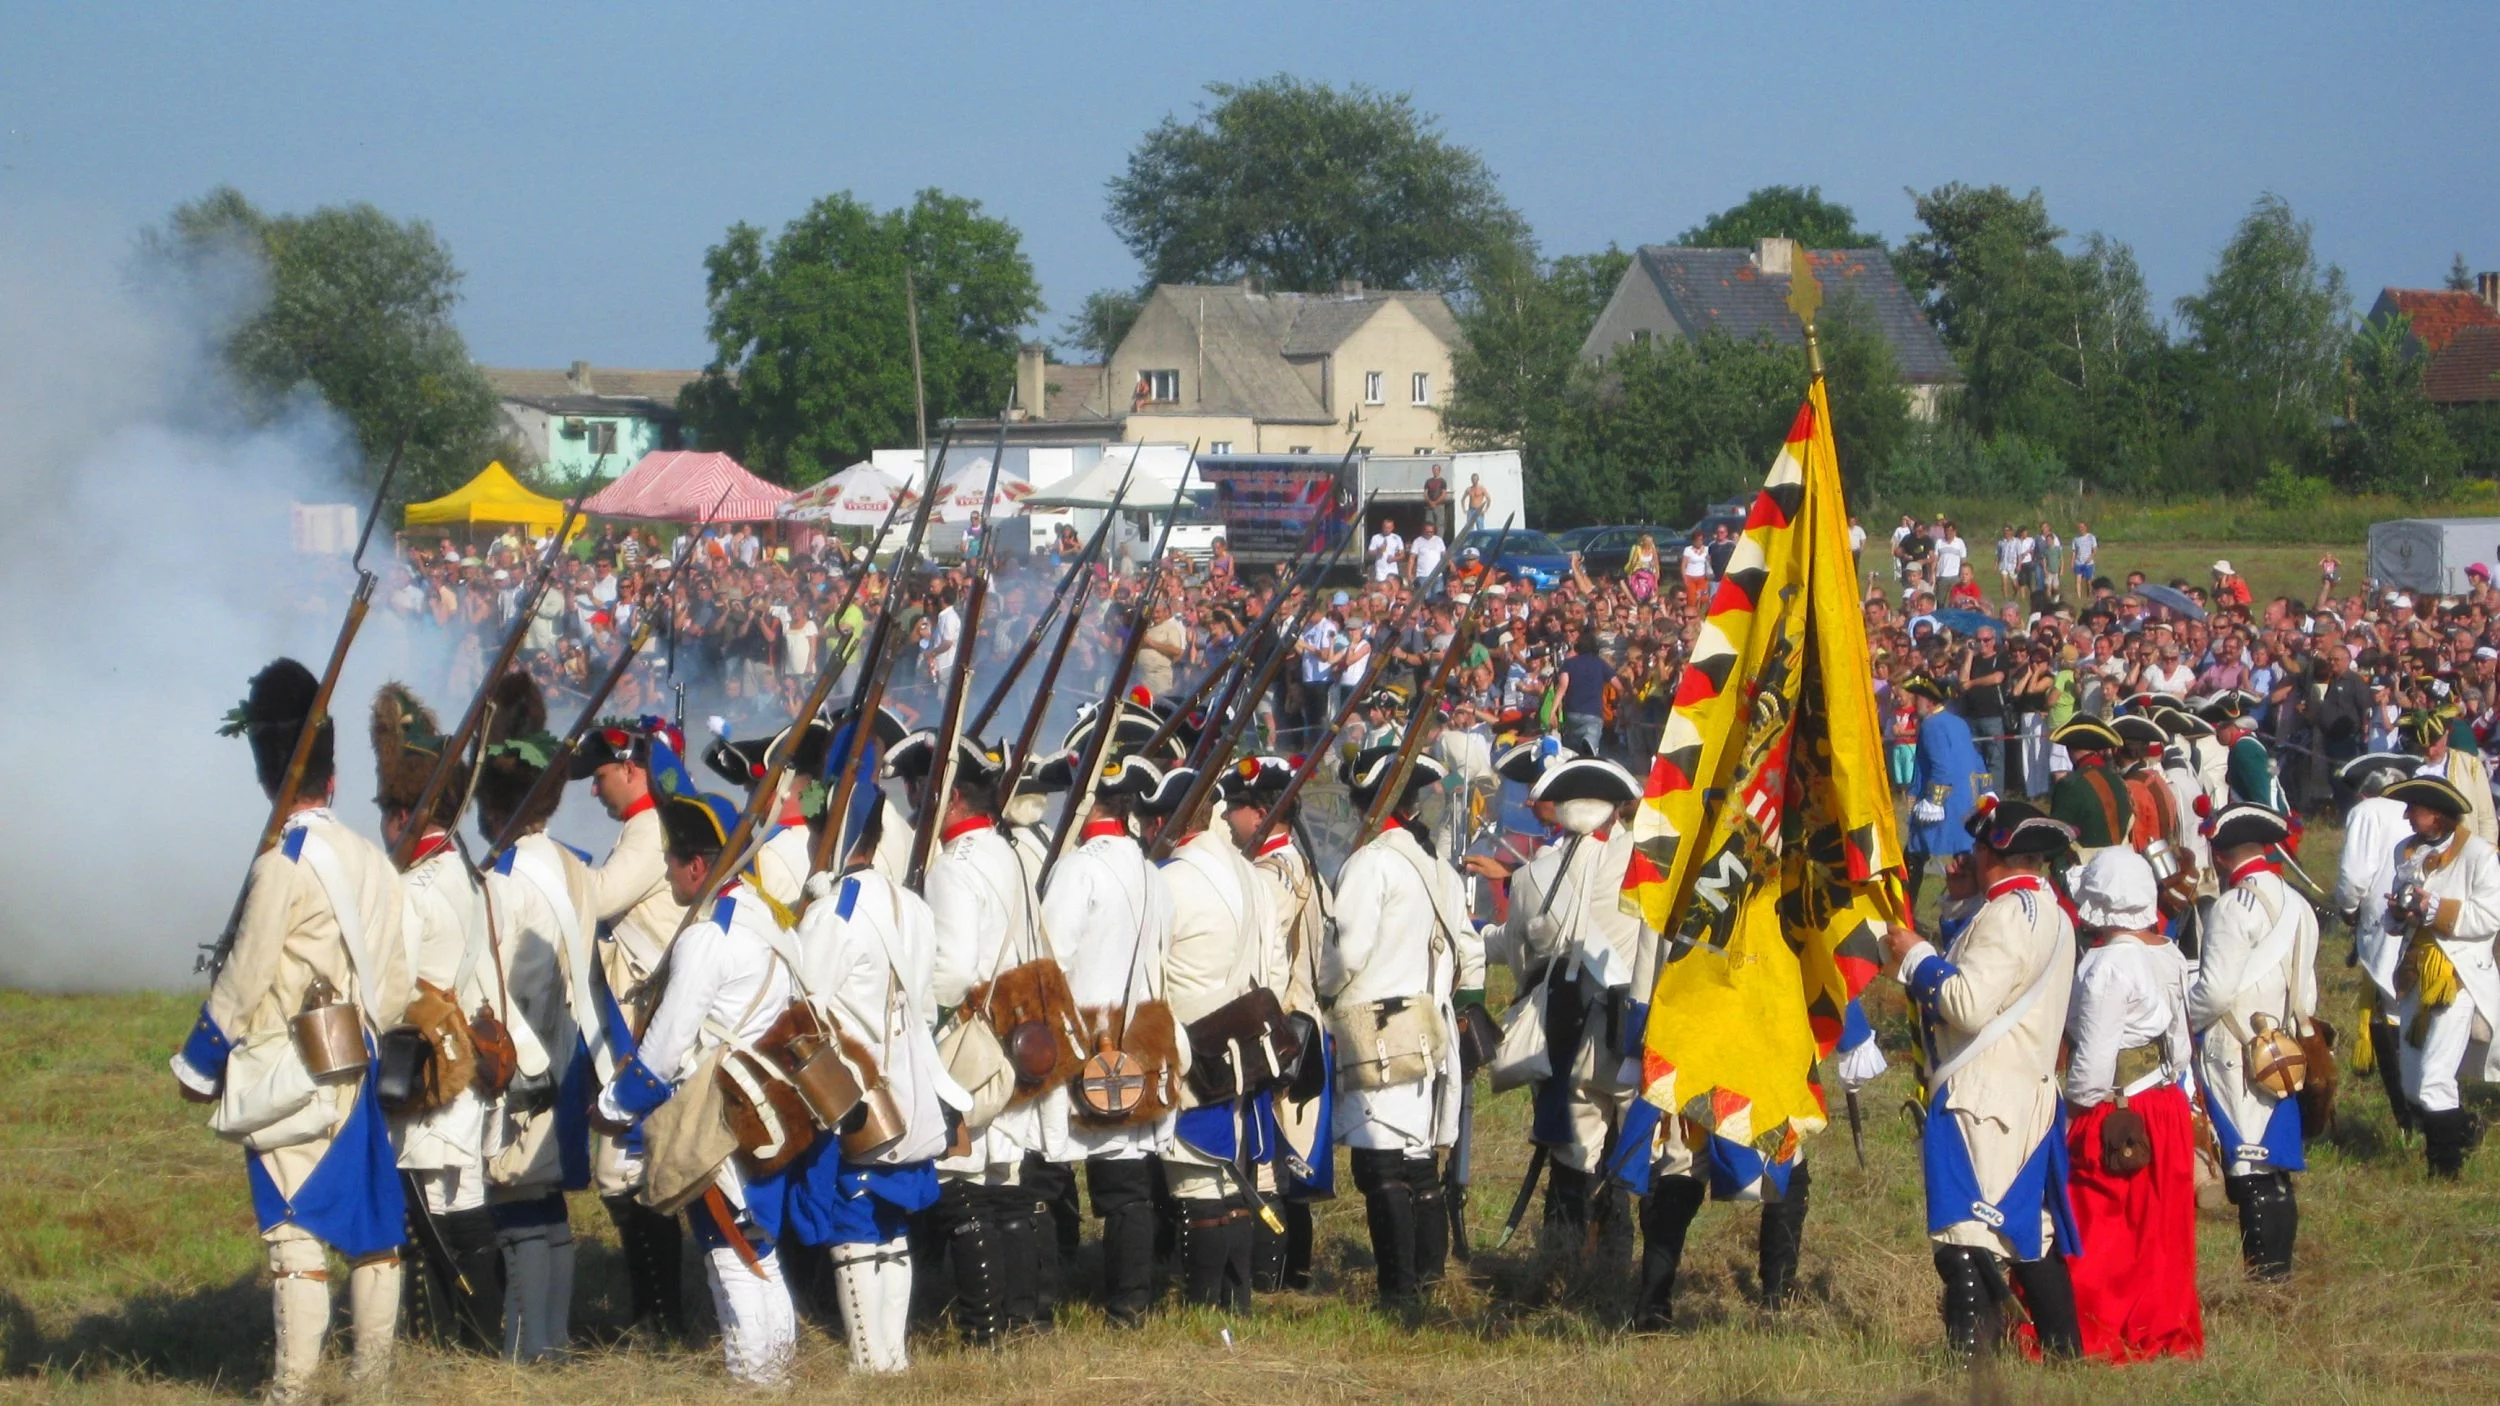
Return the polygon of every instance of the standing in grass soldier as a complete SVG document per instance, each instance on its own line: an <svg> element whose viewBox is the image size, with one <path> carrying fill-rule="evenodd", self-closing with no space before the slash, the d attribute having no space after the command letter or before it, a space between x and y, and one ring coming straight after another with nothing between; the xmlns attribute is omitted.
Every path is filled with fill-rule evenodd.
<svg viewBox="0 0 2500 1406"><path fill-rule="evenodd" d="M2083 865L2072 882L2077 913L2093 944L2080 960L2067 1024L2070 1194L2082 1251L2070 1264L2083 1353L2118 1362L2164 1355L2201 1356L2204 1336L2196 1285L2196 1136L2188 1091L2192 1085L2186 960L2164 933L2154 870L2135 850L2113 847Z"/></svg>
<svg viewBox="0 0 2500 1406"><path fill-rule="evenodd" d="M610 1132L644 1124L674 1099L711 1097L719 1050L749 1047L767 1035L791 1003L793 976L777 952L784 936L748 876L733 878L670 947L662 991L635 1053L601 1092L593 1116ZM732 1152L714 1164L701 1118L671 1121L672 1137L650 1136L645 1198L688 1204L732 1377L748 1385L774 1387L784 1382L795 1353L795 1313L776 1249L788 1194L784 1170L762 1174L743 1152ZM658 805L671 900L682 907L703 898L707 877L740 817L737 809L718 796L667 790Z"/></svg>
<svg viewBox="0 0 2500 1406"><path fill-rule="evenodd" d="M1270 984L1302 1036L1302 1060L1291 1083L1274 1091L1273 1105L1278 1135L1273 1154L1259 1166L1260 1192L1281 1199L1282 1231L1272 1230L1262 1217L1253 1224L1254 1288L1263 1292L1310 1288L1313 1245L1312 1204L1335 1195L1334 1154L1331 1126L1333 1063L1317 994L1319 957L1325 942L1331 900L1325 884L1294 837L1294 816L1276 810L1297 765L1293 758L1265 755L1241 758L1218 781L1226 824L1235 842L1270 889L1269 902L1277 933L1269 948Z"/></svg>
<svg viewBox="0 0 2500 1406"><path fill-rule="evenodd" d="M1421 796L1445 774L1438 762L1418 757L1378 834L1347 857L1337 884L1335 941L1321 957L1320 994L1332 1003L1331 1024L1339 1060L1333 1130L1350 1152L1354 1181L1363 1194L1383 1307L1408 1308L1443 1274L1449 1235L1436 1153L1455 1144L1461 1108L1456 1006L1482 1002L1483 947L1468 917L1459 875L1430 850L1428 828L1416 815ZM1397 762L1397 749L1375 747L1344 763L1341 774L1356 809L1368 812Z"/></svg>
<svg viewBox="0 0 2500 1406"><path fill-rule="evenodd" d="M2102 849L2129 844L2133 815L2131 791L2116 765L2125 740L2109 724L2089 715L2079 715L2051 734L2050 742L2066 749L2073 768L2054 782L2049 791L2049 814L2075 831L2078 858L2087 861Z"/></svg>
<svg viewBox="0 0 2500 1406"><path fill-rule="evenodd" d="M2225 748L2224 788L2230 800L2282 811L2286 809L2274 758L2254 728L2252 720L2263 702L2250 692L2226 688L2211 695L2198 710L2199 716L2215 728L2217 741Z"/></svg>
<svg viewBox="0 0 2500 1406"><path fill-rule="evenodd" d="M1141 813L1163 817L1164 832L1181 838L1159 870L1169 894L1171 925L1159 985L1175 1020L1188 1035L1194 1063L1161 1165L1177 1220L1176 1252L1186 1302L1246 1312L1250 1306L1255 1257L1255 1226L1275 1214L1258 1191L1256 1165L1271 1158L1276 1126L1269 1092L1282 1071L1271 1064L1277 1034L1266 1017L1284 1009L1274 993L1282 975L1272 884L1258 876L1226 833L1209 827L1210 800L1201 799L1189 814L1176 813L1199 774L1179 766L1138 802Z"/></svg>
<svg viewBox="0 0 2500 1406"><path fill-rule="evenodd" d="M533 801L532 791L560 743L545 731L546 708L539 686L527 673L514 670L498 679L475 793L479 832L490 844L510 826L519 832L483 879L511 1012L510 1031L523 1069L509 1087L489 1128L488 1199L505 1269L503 1353L514 1361L537 1362L566 1347L575 1256L564 1193L590 1186L587 1105L597 1085L583 1034L598 1030L599 1014L592 992L588 857L544 833L562 796L553 786Z"/></svg>
<svg viewBox="0 0 2500 1406"><path fill-rule="evenodd" d="M2439 777L2415 777L2388 787L2385 796L2406 806L2412 837L2399 846L2395 884L2387 902L2387 924L2404 934L2396 983L2403 1000L2396 1013L2404 1092L2423 1131L2428 1170L2435 1179L2455 1180L2482 1135L2481 1121L2461 1103L2461 1080L2500 1081L2500 1044L2490 1033L2500 1022L2500 968L2495 968L2494 941L2500 934L2500 852L2464 828L2468 806L2455 787Z"/></svg>
<svg viewBox="0 0 2500 1406"><path fill-rule="evenodd" d="M1069 817L1081 826L1077 845L1065 853L1042 895L1043 929L1057 939L1069 990L1083 1017L1089 1067L1116 1051L1128 1072L1109 1103L1065 1085L1042 1107L1050 1160L1083 1161L1092 1208L1103 1223L1103 1306L1116 1325L1136 1326L1152 1305L1159 1164L1180 1094L1179 1035L1161 983L1173 912L1168 888L1134 837L1131 818L1138 801L1161 786L1164 769L1138 752L1161 724L1153 712L1124 702L1089 813ZM1042 771L1043 785L1073 788L1090 718L1069 739L1068 750ZM1124 1110L1128 1077L1143 1081Z"/></svg>
<svg viewBox="0 0 2500 1406"><path fill-rule="evenodd" d="M2355 962L2365 977L2362 1011L2364 1043L2355 1049L2355 1070L2376 1069L2398 1128L2408 1135L2415 1130L2415 1109L2405 1090L2397 1012L2403 1001L2398 979L2408 937L2401 923L2388 922L2388 901L2395 883L2400 848L2415 836L2405 804L2384 794L2393 785L2413 775L2418 761L2405 753L2368 753L2340 766L2336 778L2341 788L2357 798L2343 816L2344 836L2333 903L2353 937Z"/></svg>
<svg viewBox="0 0 2500 1406"><path fill-rule="evenodd" d="M924 1272L941 1253L951 1268L954 1322L966 1343L991 1347L1009 1327L1048 1325L1039 1303L1039 1242L1035 1218L1046 1106L1063 1095L1048 1075L1074 1072L1074 1037L1043 1028L1030 1043L1051 1057L1052 1067L1016 1081L1003 1107L978 1107L966 1113L955 1146L938 1160L939 1197L924 1219ZM958 1022L992 1022L997 996L1050 987L1037 963L1057 964L1026 862L994 822L1004 765L994 753L961 738L955 772L937 820L939 844L922 884L934 921L933 989L935 1006L955 1009ZM901 738L888 753L887 771L917 791L936 755L934 734L923 731ZM1001 1043L1016 1034L1012 1025L994 1030Z"/></svg>
<svg viewBox="0 0 2500 1406"><path fill-rule="evenodd" d="M596 935L590 993L601 1014L590 1050L599 1082L605 1086L633 1056L659 994L655 980L685 910L668 885L664 829L657 808L655 776L675 777L681 794L693 791L662 719L610 720L584 736L570 763L570 779L591 781L593 794L621 828L607 855L590 873L586 916ZM637 1330L679 1336L685 1329L681 1284L683 1240L677 1216L654 1211L636 1198L646 1172L644 1141L638 1127L616 1135L601 1134L593 1144L593 1182L619 1234Z"/></svg>
<svg viewBox="0 0 2500 1406"><path fill-rule="evenodd" d="M2058 1357L2081 1351L2066 1257L2076 1249L2067 1189L2065 1126L2055 1067L2074 978L2074 930L2044 875L2074 844L2074 831L2027 802L1987 797L1966 822L1983 904L1944 953L1904 926L1886 935L1887 950L1922 1016L1928 1106L1922 1131L1928 1229L1943 1290L1942 1313L1948 1346L1967 1357L1991 1352L2004 1334L2006 1289L2001 1266L2009 1263L2043 1350Z"/></svg>
<svg viewBox="0 0 2500 1406"><path fill-rule="evenodd" d="M852 1369L865 1373L904 1372L913 1281L908 1232L912 1218L937 1203L940 1192L935 1160L949 1138L942 1096L968 1103L940 1071L934 1042L936 929L929 905L886 877L874 866L887 807L877 787L855 788L838 842L841 870L808 878L806 912L796 936L801 986L816 1018L828 1024L855 1066L885 1081L901 1126L889 1135L870 1128L817 1137L789 1176L788 1228L801 1244L830 1247ZM830 786L813 779L801 794L801 810L812 830L829 823ZM829 739L837 755L848 755L850 724ZM873 775L878 761L873 745L861 760L862 774Z"/></svg>
<svg viewBox="0 0 2500 1406"><path fill-rule="evenodd" d="M419 1328L486 1352L501 1348L502 1265L493 1216L487 1205L487 1131L512 1070L486 1035L508 1027L482 886L451 834L464 800L460 784L442 784L430 815L415 812L447 744L432 713L401 683L381 688L372 706L371 733L378 773L376 798L385 846L409 854L403 877L402 938L412 958L415 987L405 1018L432 1049L408 1096L390 1107L401 1168L408 1175L421 1233L413 1237L417 1273L408 1280L408 1304Z"/></svg>
<svg viewBox="0 0 2500 1406"><path fill-rule="evenodd" d="M410 979L400 935L401 884L385 854L334 817L334 727L322 718L279 842L254 861L236 935L193 1028L170 1065L185 1098L216 1105L210 1128L246 1150L247 1178L269 1269L276 1340L270 1398L284 1403L304 1399L320 1362L331 1313L329 1251L346 1260L355 1344L351 1378L374 1383L389 1372L401 1290L405 1202L371 1066L372 1041L406 1008ZM274 804L319 691L318 680L298 661L281 658L258 673L223 732L248 738L261 788ZM345 1005L342 1058L308 1062L294 1023L335 1003ZM308 1072L314 1084L309 1099L265 1095L301 1086Z"/></svg>
<svg viewBox="0 0 2500 1406"><path fill-rule="evenodd" d="M2418 774L2445 778L2467 806L2461 824L2466 831L2489 844L2500 843L2500 826L2495 825L2489 769L2481 756L2456 745L2457 715L2453 708L2415 708L2404 713L2398 724L2407 746L2422 759Z"/></svg>
<svg viewBox="0 0 2500 1406"><path fill-rule="evenodd" d="M2307 1035L2316 1007L2317 920L2313 907L2284 881L2273 851L2290 833L2282 815L2263 806L2233 803L2212 815L2204 828L2225 893L2212 907L2204 930L2199 970L2188 994L2190 1020L2198 1035L2197 1075L2225 1166L2225 1191L2238 1210L2244 1260L2250 1273L2262 1279L2286 1279L2291 1272L2298 1215L2290 1174L2305 1169L2300 1109L2301 1057L2298 1041Z"/></svg>
<svg viewBox="0 0 2500 1406"><path fill-rule="evenodd" d="M1503 940L1525 1000L1540 984L1545 990L1544 1026L1554 1073L1535 1087L1530 1141L1550 1151L1544 1226L1553 1243L1577 1254L1589 1224L1603 1153L1638 1087L1624 1078L1627 1048L1637 1052L1646 1024L1646 996L1655 973L1646 931L1637 915L1624 912L1618 898L1633 849L1629 833L1620 824L1621 807L1640 798L1641 784L1616 763L1592 757L1564 757L1545 767L1530 791L1530 804L1550 812L1567 839L1542 849L1513 876Z"/></svg>
<svg viewBox="0 0 2500 1406"><path fill-rule="evenodd" d="M1952 687L1928 675L1915 673L1897 686L1912 698L1919 717L1910 793L1910 822L1904 837L1907 899L1914 912L1929 862L1968 853L1973 845L1964 823L1983 794L1993 789L1995 779L1973 739L1968 723L1949 707Z"/></svg>

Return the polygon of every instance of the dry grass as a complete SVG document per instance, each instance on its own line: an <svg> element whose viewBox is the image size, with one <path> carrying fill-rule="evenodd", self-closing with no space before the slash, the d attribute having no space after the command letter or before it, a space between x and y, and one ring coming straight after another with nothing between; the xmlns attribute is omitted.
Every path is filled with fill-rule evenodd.
<svg viewBox="0 0 2500 1406"><path fill-rule="evenodd" d="M1239 1321L1173 1310L1124 1335L1084 1307L1065 1309L1059 1333L993 1354L965 1352L935 1333L916 1341L916 1368L902 1381L851 1383L838 1344L808 1329L797 1391L883 1401L1293 1400L2092 1401L2491 1401L2500 1378L2500 1143L2475 1160L2462 1187L2429 1187L2415 1146L2397 1143L2375 1083L2348 1081L2344 1126L2299 1184L2304 1217L2295 1284L2260 1290L2240 1278L2233 1223L2209 1218L2200 1228L2209 1357L2116 1370L2007 1364L1983 1381L1956 1371L1940 1352L1915 1155L1898 1071L1866 1096L1868 1169L1856 1166L1841 1129L1819 1141L1800 1304L1775 1320L1751 1309L1754 1210L1711 1206L1696 1225L1677 1310L1687 1329L1669 1338L1622 1335L1630 1304L1629 1252L1576 1271L1520 1250L1480 1253L1417 1326L1373 1315L1359 1201L1323 1208L1321 1293L1273 1298ZM255 1392L267 1370L268 1310L240 1167L172 1094L161 1062L193 1008L178 996L46 997L0 992L0 1399L185 1401ZM563 1369L526 1371L431 1349L408 1349L394 1394L405 1401L666 1401L732 1398L713 1349L586 1351ZM1484 1100L1473 1225L1489 1247L1525 1161L1523 1097ZM621 1285L600 1209L582 1199L575 1225L588 1236L577 1322L586 1344L613 1334ZM2353 986L2330 939L2330 1013L2349 1013ZM2332 830L2312 836L2312 856L2332 855Z"/></svg>

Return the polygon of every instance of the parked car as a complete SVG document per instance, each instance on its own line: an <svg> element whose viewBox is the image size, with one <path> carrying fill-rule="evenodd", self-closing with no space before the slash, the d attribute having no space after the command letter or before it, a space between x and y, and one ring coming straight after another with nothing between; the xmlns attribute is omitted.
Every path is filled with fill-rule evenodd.
<svg viewBox="0 0 2500 1406"><path fill-rule="evenodd" d="M1486 529L1468 533L1460 539L1455 550L1461 555L1471 548L1480 552L1486 567L1532 583L1540 591L1549 590L1571 575L1570 555L1552 537L1531 529L1513 528L1509 529Z"/></svg>
<svg viewBox="0 0 2500 1406"><path fill-rule="evenodd" d="M1556 542L1567 551L1579 553L1586 569L1593 575L1618 575L1624 568L1632 549L1644 534L1651 536L1663 563L1687 539L1675 529L1659 525L1615 525L1578 528L1556 535Z"/></svg>

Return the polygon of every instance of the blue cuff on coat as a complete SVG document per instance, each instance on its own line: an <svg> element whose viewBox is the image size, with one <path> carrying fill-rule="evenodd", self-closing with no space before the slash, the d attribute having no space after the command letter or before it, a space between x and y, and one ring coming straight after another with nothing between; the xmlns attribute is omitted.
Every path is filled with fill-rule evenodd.
<svg viewBox="0 0 2500 1406"><path fill-rule="evenodd" d="M660 1107L673 1095L674 1086L654 1074L637 1056L618 1068L609 1090L616 1106L632 1120L638 1122Z"/></svg>
<svg viewBox="0 0 2500 1406"><path fill-rule="evenodd" d="M1908 985L1912 994L1925 1012L1932 1016L1937 1013L1941 989L1946 982L1959 975L1958 968L1941 955L1933 955L1923 959L1912 972Z"/></svg>
<svg viewBox="0 0 2500 1406"><path fill-rule="evenodd" d="M179 1052L181 1059L203 1077L211 1081L221 1080L232 1049L232 1044L214 1022L204 1004L191 1031Z"/></svg>

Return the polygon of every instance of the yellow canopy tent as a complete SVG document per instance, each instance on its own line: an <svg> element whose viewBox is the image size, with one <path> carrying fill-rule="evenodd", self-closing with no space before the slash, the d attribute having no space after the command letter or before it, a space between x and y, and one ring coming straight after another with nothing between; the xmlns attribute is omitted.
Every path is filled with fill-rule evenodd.
<svg viewBox="0 0 2500 1406"><path fill-rule="evenodd" d="M519 524L541 532L553 531L563 520L564 504L528 490L499 461L491 463L473 479L447 495L407 506L404 524L409 528L458 524Z"/></svg>

